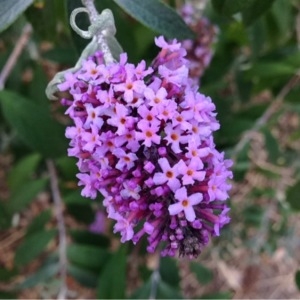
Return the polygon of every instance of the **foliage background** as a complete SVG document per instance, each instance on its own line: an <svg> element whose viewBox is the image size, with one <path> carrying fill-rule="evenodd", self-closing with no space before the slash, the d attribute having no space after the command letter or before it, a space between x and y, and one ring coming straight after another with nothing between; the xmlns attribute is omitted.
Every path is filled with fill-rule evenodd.
<svg viewBox="0 0 300 300"><path fill-rule="evenodd" d="M221 237L215 239L196 261L166 258L160 259L155 255L147 254L142 243L137 246L121 245L112 233L112 223L102 220L102 233L92 233L89 227L101 209L101 197L93 201L82 198L75 178L76 168L74 160L66 156L67 142L64 137L64 128L68 124L58 103L50 103L45 96L45 87L56 72L74 65L85 44L68 26L68 16L74 7L82 6L80 0L13 0L0 0L0 25L0 65L2 69L0 84L0 209L0 298L54 298L67 287L66 298L215 298L223 299L242 298L295 298L299 296L300 277L299 266L300 226L298 222L300 182L299 79L300 57L300 0L208 0L204 13L219 29L218 39L214 46L215 55L201 82L200 92L211 96L216 104L221 128L215 137L218 148L226 151L227 155L235 160L233 189L230 202L232 223L224 229ZM96 0L98 11L108 7L112 9L116 20L117 38L129 56L129 60L136 63L144 58L148 63L155 57L154 36L160 34L181 39L188 37L189 32L176 17L171 27L164 19L159 0ZM13 62L13 67L7 79L2 77L4 66L12 55L14 47L21 44L20 36L25 42L21 54ZM62 208L54 199L55 179L58 180L63 203ZM84 14L77 21L84 29L89 24ZM65 223L67 232L62 239L59 222ZM180 5L183 1L164 1L173 8ZM66 254L66 263L60 259ZM196 5L204 1L194 0ZM68 273L64 279L64 269ZM66 240L67 246L61 245Z"/></svg>

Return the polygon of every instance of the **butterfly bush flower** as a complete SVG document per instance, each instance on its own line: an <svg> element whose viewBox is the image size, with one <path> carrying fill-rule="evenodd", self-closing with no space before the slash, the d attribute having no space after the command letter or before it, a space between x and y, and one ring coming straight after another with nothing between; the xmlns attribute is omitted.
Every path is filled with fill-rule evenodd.
<svg viewBox="0 0 300 300"><path fill-rule="evenodd" d="M204 17L199 18L195 13L195 9L192 4L188 3L180 8L179 12L186 23L191 29L195 32L196 36L195 40L184 40L181 45L186 49L187 53L187 58L190 62L189 73L190 76L197 84L204 73L204 72L209 65L211 61L213 54L212 46L215 42L218 31L218 28L210 23L208 19Z"/></svg>
<svg viewBox="0 0 300 300"><path fill-rule="evenodd" d="M224 155L216 150L212 133L220 128L216 118L215 106L210 98L197 92L198 88L189 77L189 63L186 57L186 50L175 40L167 43L163 37L155 38L156 44L161 50L148 69L143 61L136 66L127 62L127 54L122 54L119 61L106 66L100 53L96 53L85 61L80 69L73 75L67 74L64 82L57 87L62 91L68 92L69 96L61 101L67 108L66 112L73 121L73 125L67 128L66 137L70 139L69 155L77 158L79 185L83 186L82 195L94 199L100 192L104 197L103 204L107 211L108 217L115 221L114 232L121 234L121 242L131 241L136 244L144 235L148 241L147 251L153 252L159 249L162 255L174 256L177 252L180 256L197 257L211 236L219 235L220 229L229 222L227 202L230 185L227 181L232 178L231 161L224 159Z"/></svg>

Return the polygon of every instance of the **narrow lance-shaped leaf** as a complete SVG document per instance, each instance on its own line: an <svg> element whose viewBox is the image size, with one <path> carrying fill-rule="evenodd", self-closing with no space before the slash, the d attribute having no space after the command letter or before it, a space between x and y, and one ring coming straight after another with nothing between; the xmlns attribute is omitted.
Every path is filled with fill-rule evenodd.
<svg viewBox="0 0 300 300"><path fill-rule="evenodd" d="M243 16L243 20L246 26L250 25L257 19L265 13L272 5L275 0L253 0L250 6L245 9L243 9L242 14Z"/></svg>
<svg viewBox="0 0 300 300"><path fill-rule="evenodd" d="M22 14L26 9L33 1L34 0L0 0L0 32L4 30L18 18L18 16Z"/></svg>
<svg viewBox="0 0 300 300"><path fill-rule="evenodd" d="M40 283L45 282L56 275L59 270L59 263L55 262L56 263L46 264L43 266L38 270L34 272L28 277L26 277L24 281L17 285L15 287L16 290L28 289L33 287L39 284Z"/></svg>
<svg viewBox="0 0 300 300"><path fill-rule="evenodd" d="M110 254L107 250L102 248L89 245L83 245L73 244L68 247L67 252L67 256L69 261L73 264L84 269L99 271L103 266L110 256Z"/></svg>
<svg viewBox="0 0 300 300"><path fill-rule="evenodd" d="M157 0L145 0L141 1L131 0L114 0L120 7L124 9L127 13L140 22L151 29L160 33L168 38L187 39L194 39L194 34L184 22L180 16L170 7L161 1Z"/></svg>
<svg viewBox="0 0 300 300"><path fill-rule="evenodd" d="M172 286L178 288L179 286L180 279L179 274L179 269L176 263L176 260L172 258L168 257L163 257L165 258L161 258L160 265L160 271L159 269L160 275L162 280Z"/></svg>
<svg viewBox="0 0 300 300"><path fill-rule="evenodd" d="M287 202L289 203L292 209L296 211L300 211L300 201L299 197L300 189L300 182L299 180L296 184L288 189L286 197Z"/></svg>
<svg viewBox="0 0 300 300"><path fill-rule="evenodd" d="M207 284L212 281L213 277L213 275L212 271L198 263L199 262L191 262L190 264L190 268L193 273L194 273L198 280L201 284Z"/></svg>
<svg viewBox="0 0 300 300"><path fill-rule="evenodd" d="M50 112L47 106L40 105L36 104L14 92L2 91L0 94L0 104L2 105L4 117L8 122L17 132L19 136L27 145L40 153L45 157L55 158L65 154L67 146L67 142L64 136L64 127L53 119L50 115Z"/></svg>
<svg viewBox="0 0 300 300"><path fill-rule="evenodd" d="M54 238L56 234L56 230L42 230L38 232L25 238L23 242L19 247L16 252L15 259L15 263L18 265L24 265L28 263L37 257L46 247L50 241Z"/></svg>
<svg viewBox="0 0 300 300"><path fill-rule="evenodd" d="M300 270L298 270L295 275L295 281L298 288L300 291Z"/></svg>
<svg viewBox="0 0 300 300"><path fill-rule="evenodd" d="M212 3L215 10L219 13L230 16L231 15L238 12L243 10L250 6L254 1L255 0L212 0Z"/></svg>
<svg viewBox="0 0 300 300"><path fill-rule="evenodd" d="M121 247L118 252L113 255L105 265L103 270L100 274L98 282L97 293L97 297L100 299L125 299L126 279L126 247Z"/></svg>
<svg viewBox="0 0 300 300"><path fill-rule="evenodd" d="M243 20L246 25L250 25L258 18L266 12L273 4L274 0L212 0L213 8L219 13L225 15L230 16L236 13L241 12L243 16Z"/></svg>
<svg viewBox="0 0 300 300"><path fill-rule="evenodd" d="M18 190L13 191L13 195L11 196L10 200L7 205L8 210L12 213L20 211L25 207L32 202L38 193L42 191L45 187L48 181L48 179L40 179L36 180L27 182L17 189Z"/></svg>
<svg viewBox="0 0 300 300"><path fill-rule="evenodd" d="M18 190L24 183L24 182L28 181L31 175L33 174L37 167L41 159L41 155L34 153L36 154L31 154L23 158L19 161L15 165L11 171L10 171L8 179L9 188L14 191L14 190Z"/></svg>

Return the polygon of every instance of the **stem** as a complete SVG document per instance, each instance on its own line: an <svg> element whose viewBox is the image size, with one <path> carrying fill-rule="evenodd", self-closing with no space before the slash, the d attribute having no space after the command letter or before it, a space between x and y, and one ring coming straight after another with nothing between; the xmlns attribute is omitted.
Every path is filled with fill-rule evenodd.
<svg viewBox="0 0 300 300"><path fill-rule="evenodd" d="M96 35L97 41L98 45L99 44L104 57L105 64L108 65L114 62L114 59L109 47L102 32L101 32ZM88 11L89 16L91 24L97 22L99 15L94 3L94 0L82 0L82 4L85 6Z"/></svg>
<svg viewBox="0 0 300 300"><path fill-rule="evenodd" d="M232 160L236 161L238 154L242 151L245 146L250 140L254 133L258 132L269 120L273 115L281 106L285 98L296 84L299 82L299 74L296 74L291 78L281 90L275 99L270 105L260 118L258 118L254 125L250 130L245 133L239 142L238 142L233 151Z"/></svg>
<svg viewBox="0 0 300 300"><path fill-rule="evenodd" d="M7 79L15 65L24 47L25 47L29 40L30 36L32 32L32 27L30 24L26 24L23 30L21 35L17 41L13 50L9 57L0 74L0 90L3 90L4 88L5 83Z"/></svg>
<svg viewBox="0 0 300 300"><path fill-rule="evenodd" d="M90 19L91 23L95 21L97 19L98 13L96 9L94 4L94 0L82 0L82 4L86 7L89 12Z"/></svg>
<svg viewBox="0 0 300 300"><path fill-rule="evenodd" d="M54 163L52 160L48 159L46 162L48 170L50 177L51 188L54 205L55 216L57 221L58 226L59 242L59 253L60 273L61 283L58 295L58 299L66 299L67 287L66 283L67 271L67 259L66 252L67 244L66 231L63 213L63 207L62 200L59 189L58 180Z"/></svg>
<svg viewBox="0 0 300 300"><path fill-rule="evenodd" d="M159 281L161 277L160 274L159 270L160 266L160 255L157 260L157 264L156 267L151 276L151 287L150 292L149 299L154 300L152 299L156 299L157 295Z"/></svg>

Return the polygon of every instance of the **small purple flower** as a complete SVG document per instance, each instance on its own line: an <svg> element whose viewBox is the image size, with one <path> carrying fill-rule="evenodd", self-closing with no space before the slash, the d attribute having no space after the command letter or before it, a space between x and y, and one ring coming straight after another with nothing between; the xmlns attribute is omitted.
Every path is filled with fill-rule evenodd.
<svg viewBox="0 0 300 300"><path fill-rule="evenodd" d="M172 215L178 215L183 210L186 218L189 222L193 222L196 218L196 214L194 210L193 206L198 204L202 201L203 197L204 196L200 193L196 193L188 196L187 191L185 187L176 190L175 195L175 200L176 198L179 202L170 205L168 209L171 216Z"/></svg>
<svg viewBox="0 0 300 300"><path fill-rule="evenodd" d="M195 8L190 4L185 4L180 8L179 12L186 23L191 29L195 32L196 36L195 40L184 40L181 45L186 49L187 53L187 57L190 62L189 67L189 75L195 84L198 84L200 79L209 65L211 61L213 56L213 52L212 47L215 42L217 36L218 30L216 26L212 25L208 19L204 17L200 18L198 14L195 12Z"/></svg>
<svg viewBox="0 0 300 300"><path fill-rule="evenodd" d="M128 63L126 54L120 55L120 61L109 65L104 65L102 52L97 52L86 60L75 74L67 74L63 83L59 85L60 91L69 91L70 99L62 99L62 104L68 107L66 112L75 124L66 128L66 136L70 141L69 155L78 157L79 185L83 186L82 196L94 199L100 192L104 197L103 203L109 218L115 220L114 233L121 233L121 243L131 240L136 244L143 236L147 237L148 243L147 250L152 253L161 245L161 254L173 256L177 253L182 256L197 257L209 240L209 236L219 235L221 229L229 220L226 202L231 185L226 182L232 178L231 161L224 159L224 154L216 151L212 133L220 128L216 119L215 106L211 99L197 92L198 88L189 78L189 61L185 58L186 52L182 45L175 40L169 43L162 36L154 40L161 50L148 69L143 61L136 66Z"/></svg>
<svg viewBox="0 0 300 300"><path fill-rule="evenodd" d="M89 225L89 230L94 233L99 234L101 234L105 232L106 226L106 217L104 213L105 212L99 211L96 212L95 217L95 218L94 222Z"/></svg>

